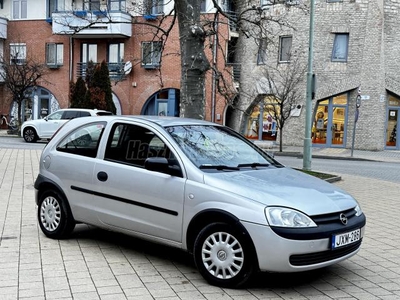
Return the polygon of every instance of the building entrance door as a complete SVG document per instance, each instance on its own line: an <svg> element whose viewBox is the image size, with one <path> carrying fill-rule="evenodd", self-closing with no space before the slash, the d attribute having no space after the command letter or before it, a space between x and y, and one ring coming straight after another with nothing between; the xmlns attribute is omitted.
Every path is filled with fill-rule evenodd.
<svg viewBox="0 0 400 300"><path fill-rule="evenodd" d="M312 130L312 141L315 146L328 147L344 147L346 140L347 108L347 94L343 94L341 95L324 100L318 102L315 110L314 119Z"/></svg>
<svg viewBox="0 0 400 300"><path fill-rule="evenodd" d="M387 148L400 149L400 143L397 142L397 133L399 125L398 122L399 117L399 112L400 108L389 108L388 112L388 116L386 134L386 146Z"/></svg>

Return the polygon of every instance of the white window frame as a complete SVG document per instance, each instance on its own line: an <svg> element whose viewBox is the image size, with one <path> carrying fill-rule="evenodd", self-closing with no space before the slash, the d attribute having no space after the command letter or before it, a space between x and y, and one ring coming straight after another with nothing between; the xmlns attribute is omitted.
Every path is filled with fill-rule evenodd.
<svg viewBox="0 0 400 300"><path fill-rule="evenodd" d="M162 43L163 42L157 41L153 41L149 42L142 42L142 66L145 68L156 68L160 66L161 59ZM157 50L156 47L160 47ZM148 54L145 53L147 52Z"/></svg>
<svg viewBox="0 0 400 300"><path fill-rule="evenodd" d="M285 63L290 62L291 51L292 45L292 36L282 36L280 37L279 46L279 62L281 63Z"/></svg>
<svg viewBox="0 0 400 300"><path fill-rule="evenodd" d="M349 37L349 33L335 33L335 35L333 43L331 61L334 62L347 62L348 56Z"/></svg>
<svg viewBox="0 0 400 300"><path fill-rule="evenodd" d="M12 16L14 20L17 19L26 19L27 17L27 0L12 0Z"/></svg>
<svg viewBox="0 0 400 300"><path fill-rule="evenodd" d="M10 43L10 64L14 64L21 65L26 63L26 44L24 43Z"/></svg>
<svg viewBox="0 0 400 300"><path fill-rule="evenodd" d="M46 65L51 68L57 68L63 65L63 55L64 45L61 43L47 43L46 46Z"/></svg>

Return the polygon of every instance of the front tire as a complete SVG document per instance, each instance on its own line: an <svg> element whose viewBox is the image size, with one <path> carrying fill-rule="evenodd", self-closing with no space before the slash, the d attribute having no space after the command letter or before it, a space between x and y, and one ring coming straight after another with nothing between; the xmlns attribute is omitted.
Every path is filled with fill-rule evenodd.
<svg viewBox="0 0 400 300"><path fill-rule="evenodd" d="M55 239L61 239L67 237L73 230L75 226L75 222L73 218L68 205L64 197L54 190L50 190L45 192L41 195L39 200L38 207L37 215L39 224L42 231L47 237Z"/></svg>
<svg viewBox="0 0 400 300"><path fill-rule="evenodd" d="M23 137L25 141L29 143L33 143L37 141L38 137L35 130L33 128L29 127L28 127L24 129L23 133Z"/></svg>
<svg viewBox="0 0 400 300"><path fill-rule="evenodd" d="M194 246L194 257L197 268L203 277L211 284L222 287L236 288L246 283L254 272L255 266L255 254L251 245L250 239L247 234L237 229L230 225L223 223L213 223L208 225L201 231L196 239Z"/></svg>

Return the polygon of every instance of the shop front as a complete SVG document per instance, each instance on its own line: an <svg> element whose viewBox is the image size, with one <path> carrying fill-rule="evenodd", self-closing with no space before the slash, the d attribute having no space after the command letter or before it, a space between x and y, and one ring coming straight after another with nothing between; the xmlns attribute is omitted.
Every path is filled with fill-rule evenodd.
<svg viewBox="0 0 400 300"><path fill-rule="evenodd" d="M272 97L266 97L264 101L261 105L256 105L253 110L249 117L247 122L247 126L245 134L246 138L255 140L276 141L277 137L277 133L278 129L276 120L279 116L280 112L277 104L277 100ZM260 123L262 127L260 129Z"/></svg>
<svg viewBox="0 0 400 300"><path fill-rule="evenodd" d="M314 118L312 130L312 141L314 146L325 147L345 147L346 141L346 133L348 109L348 92L337 96L322 100L317 102L314 114Z"/></svg>
<svg viewBox="0 0 400 300"><path fill-rule="evenodd" d="M389 94L388 99L387 122L386 128L386 132L385 143L386 149L400 149L400 144L397 140L397 134L399 127L399 122L400 103L400 99L397 97Z"/></svg>

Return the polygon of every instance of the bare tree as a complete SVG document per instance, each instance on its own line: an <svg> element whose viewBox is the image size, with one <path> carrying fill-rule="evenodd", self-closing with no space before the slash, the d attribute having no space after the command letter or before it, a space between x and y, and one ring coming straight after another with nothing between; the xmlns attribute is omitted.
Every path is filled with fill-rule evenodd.
<svg viewBox="0 0 400 300"><path fill-rule="evenodd" d="M236 99L237 92L232 84L231 74L225 70L219 70L216 64L212 62L207 54L208 49L216 45L222 52L226 52L225 45L219 44L218 38L210 38L218 35L218 26L229 26L245 37L258 39L262 37L269 37L269 23L273 22L281 26L289 26L285 20L282 13L274 14L269 13L259 5L259 1L245 1L235 0L223 2L232 4L230 8L220 6L219 1L212 0L214 13L208 18L201 14L201 8L202 0L175 0L173 8L168 14L158 13L160 9L160 1L138 1L127 8L134 16L131 24L148 26L149 33L153 34L153 40L162 42L161 52L165 49L165 45L173 29L178 21L180 40L180 50L181 68L180 116L201 119L205 119L205 79L208 71L212 70L216 83L216 90L226 98L228 105ZM76 26L74 20L66 15L64 27L69 34L73 34L90 27L99 20L85 19L82 26ZM101 18L101 23L114 23L111 17L106 10ZM143 21L142 16L148 14L151 22ZM162 82L161 68L159 76ZM163 5L170 4L169 0Z"/></svg>
<svg viewBox="0 0 400 300"><path fill-rule="evenodd" d="M7 60L6 56L1 57L2 72L0 72L0 77L3 79L5 88L11 93L12 100L16 102L17 106L17 117L18 127L20 128L22 121L21 109L23 101L30 98L32 92L36 86L45 81L44 77L48 69L44 64L37 61L34 58L30 57L23 59L19 58L18 54L11 54Z"/></svg>
<svg viewBox="0 0 400 300"><path fill-rule="evenodd" d="M287 64L279 64L276 66L267 66L263 73L265 80L263 89L267 91L266 100L263 97L264 105L264 112L276 122L277 129L279 130L279 151L282 152L283 138L283 130L286 123L289 118L292 117L293 112L299 108L304 101L304 89L305 75L308 67L302 61L299 56L295 57L291 56L291 61Z"/></svg>

